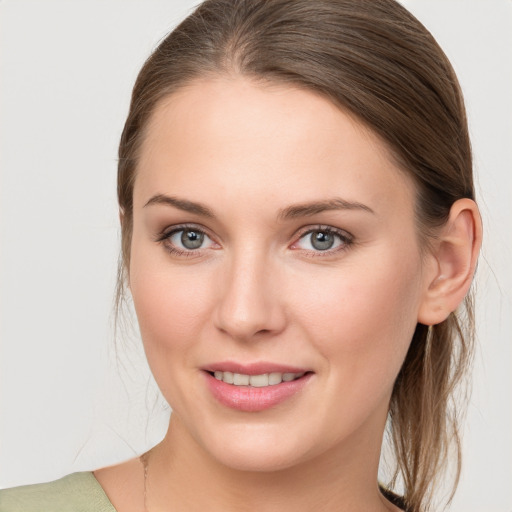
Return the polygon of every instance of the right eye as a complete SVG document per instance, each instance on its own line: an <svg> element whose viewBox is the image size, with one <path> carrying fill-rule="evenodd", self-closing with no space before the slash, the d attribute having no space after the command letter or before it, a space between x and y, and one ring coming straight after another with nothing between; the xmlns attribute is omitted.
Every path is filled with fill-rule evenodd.
<svg viewBox="0 0 512 512"><path fill-rule="evenodd" d="M209 239L204 233L199 231L195 229L185 229L173 233L171 237L169 237L169 241L175 245L188 250L192 250L201 248L205 239Z"/></svg>
<svg viewBox="0 0 512 512"><path fill-rule="evenodd" d="M159 237L157 241L163 242L165 246L171 253L184 254L208 248L217 244L202 230L196 227L180 227L166 232Z"/></svg>

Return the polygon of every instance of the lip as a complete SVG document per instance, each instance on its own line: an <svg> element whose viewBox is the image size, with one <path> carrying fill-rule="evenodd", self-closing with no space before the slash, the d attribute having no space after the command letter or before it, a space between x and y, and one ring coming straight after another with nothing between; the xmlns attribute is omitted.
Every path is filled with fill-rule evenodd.
<svg viewBox="0 0 512 512"><path fill-rule="evenodd" d="M288 400L303 390L314 374L309 370L290 366L264 362L251 364L241 364L233 362L211 364L203 369L207 387L213 396L219 403L227 408L243 412L259 412L270 409ZM215 371L227 371L249 375L258 375L275 372L284 373L306 373L301 377L295 380L265 387L237 386L229 384L217 379L210 373Z"/></svg>
<svg viewBox="0 0 512 512"><path fill-rule="evenodd" d="M270 362L259 362L244 364L232 361L225 361L223 362L217 362L203 367L202 370L208 372L223 371L248 375L260 375L273 372L284 373L302 373L311 372L311 370L307 368L296 367Z"/></svg>

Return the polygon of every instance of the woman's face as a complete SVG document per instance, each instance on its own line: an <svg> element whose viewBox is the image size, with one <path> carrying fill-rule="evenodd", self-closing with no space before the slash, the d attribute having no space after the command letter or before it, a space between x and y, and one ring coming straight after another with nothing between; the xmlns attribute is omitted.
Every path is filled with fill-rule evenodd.
<svg viewBox="0 0 512 512"><path fill-rule="evenodd" d="M348 456L354 448L378 452L392 388L418 321L418 313L427 284L414 223L414 186L392 161L384 144L361 124L315 93L288 87L256 84L242 78L220 78L196 82L166 99L154 113L143 144L134 189L134 219L129 278L145 349L155 379L173 410L173 420L194 444L231 468L266 470L288 467L329 453Z"/></svg>

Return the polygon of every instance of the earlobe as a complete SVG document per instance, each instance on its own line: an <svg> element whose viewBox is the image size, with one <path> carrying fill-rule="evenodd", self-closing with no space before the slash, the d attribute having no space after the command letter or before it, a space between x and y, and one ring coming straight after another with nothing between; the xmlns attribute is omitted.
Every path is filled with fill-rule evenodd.
<svg viewBox="0 0 512 512"><path fill-rule="evenodd" d="M465 198L457 201L452 205L447 223L443 226L436 242L432 256L435 261L435 271L431 273L426 284L423 298L418 315L418 322L427 325L435 325L445 320L461 303L469 290L474 274L482 239L482 226L481 219L477 205L473 200Z"/></svg>

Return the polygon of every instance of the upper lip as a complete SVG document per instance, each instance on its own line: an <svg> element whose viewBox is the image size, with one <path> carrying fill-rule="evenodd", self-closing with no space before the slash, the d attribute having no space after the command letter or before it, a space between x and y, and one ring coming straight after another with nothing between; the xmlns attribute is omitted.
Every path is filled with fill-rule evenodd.
<svg viewBox="0 0 512 512"><path fill-rule="evenodd" d="M207 365L202 368L204 370L210 372L220 371L225 372L229 372L247 375L259 375L271 373L305 373L311 370L302 367L298 367L276 363L270 362L241 363L233 361L226 361L222 362L218 362Z"/></svg>

